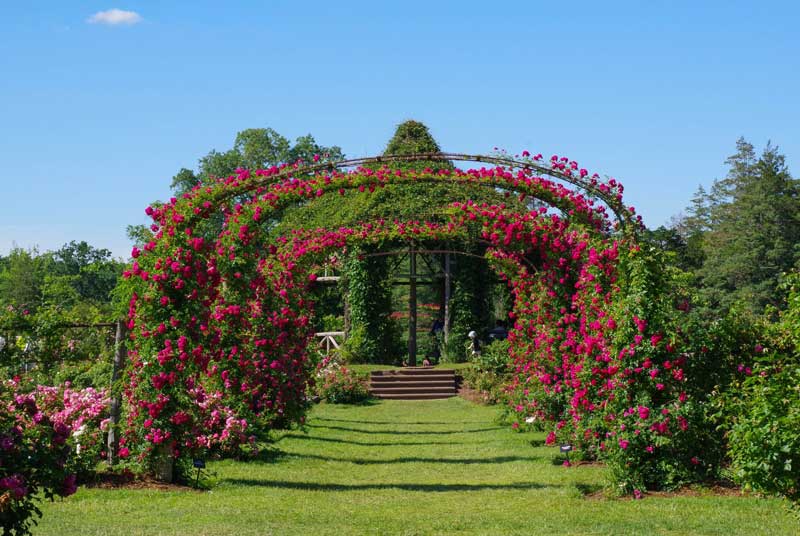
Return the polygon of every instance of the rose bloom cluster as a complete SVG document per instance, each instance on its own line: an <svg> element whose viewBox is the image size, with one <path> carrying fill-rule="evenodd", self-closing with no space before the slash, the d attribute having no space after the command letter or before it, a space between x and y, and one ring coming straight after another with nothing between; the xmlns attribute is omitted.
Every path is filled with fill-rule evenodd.
<svg viewBox="0 0 800 536"><path fill-rule="evenodd" d="M64 385L54 387L38 385L32 393L41 409L56 424L63 424L71 429L69 441L74 454L71 458L70 467L82 478L92 474L98 461L105 458L106 434L108 430L110 397L108 389L95 389L90 387L83 389L74 389L67 381Z"/></svg>

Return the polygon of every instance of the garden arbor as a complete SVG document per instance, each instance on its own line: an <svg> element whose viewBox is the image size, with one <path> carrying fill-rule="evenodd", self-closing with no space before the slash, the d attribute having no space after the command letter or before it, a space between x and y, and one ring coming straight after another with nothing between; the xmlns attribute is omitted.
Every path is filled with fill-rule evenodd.
<svg viewBox="0 0 800 536"><path fill-rule="evenodd" d="M133 341L126 447L146 460L181 457L207 449L230 448L274 427L302 421L315 365L308 351L313 305L306 292L315 285L316 274L334 253L366 246L434 244L479 239L487 243L486 257L513 292L510 364L517 377L509 389L520 419L541 419L551 429L550 442L559 437L582 446L591 454L620 460L621 467L632 466L628 457L645 458L647 471L626 480L626 487L653 477L662 465L646 443L675 445L681 467L689 463L684 435L689 411L681 387L681 361L664 339L667 303L659 294L657 264L640 250L640 219L622 201L622 186L612 179L605 182L565 158L490 156L432 153L244 170L211 186L200 186L160 207L149 209L154 237L142 251L133 250L134 263L126 274L131 290L129 321ZM390 184L475 184L521 199L533 196L546 206L522 212L501 204L454 203L438 221L370 221L335 229L294 230L268 243L264 239L285 208L327 195L347 195L349 191L373 192ZM402 171L382 166L393 161L469 161L484 164L480 169ZM637 405L671 415L628 439L622 439ZM208 221L224 219L220 232L210 235Z"/></svg>

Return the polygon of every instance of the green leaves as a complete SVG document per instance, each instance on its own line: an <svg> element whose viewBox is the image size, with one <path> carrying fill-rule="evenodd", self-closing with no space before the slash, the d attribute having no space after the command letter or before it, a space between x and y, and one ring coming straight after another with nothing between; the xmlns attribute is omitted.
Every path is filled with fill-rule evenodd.
<svg viewBox="0 0 800 536"><path fill-rule="evenodd" d="M781 306L783 296L776 290L780 274L794 266L799 254L795 246L800 242L800 181L791 178L783 156L769 143L757 160L752 146L741 138L737 143L737 153L727 160L730 170L726 178L714 184L705 213L700 214L708 230L703 235L703 251L705 260L699 272L711 305L726 308L739 300L756 313L762 311L765 305Z"/></svg>

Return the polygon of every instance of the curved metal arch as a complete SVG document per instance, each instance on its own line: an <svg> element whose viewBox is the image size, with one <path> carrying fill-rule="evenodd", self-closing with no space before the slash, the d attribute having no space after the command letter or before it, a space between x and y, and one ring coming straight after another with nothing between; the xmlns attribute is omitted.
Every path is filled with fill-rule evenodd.
<svg viewBox="0 0 800 536"><path fill-rule="evenodd" d="M612 211L622 226L635 223L632 213L615 196L601 190L599 185L595 186L579 177L573 176L534 162L502 156L474 155L462 153L440 153L421 153L409 155L385 155L359 158L294 167L290 166L278 173L260 180L253 181L253 186L260 186L297 175L310 175L321 172L373 164L386 164L394 162L433 161L458 161L488 163L513 169L531 170L536 172L568 183L584 191L594 198L602 200Z"/></svg>

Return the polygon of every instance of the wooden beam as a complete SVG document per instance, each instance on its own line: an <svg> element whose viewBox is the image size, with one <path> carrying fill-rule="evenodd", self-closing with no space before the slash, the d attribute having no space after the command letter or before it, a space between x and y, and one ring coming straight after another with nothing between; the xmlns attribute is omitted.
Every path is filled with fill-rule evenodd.
<svg viewBox="0 0 800 536"><path fill-rule="evenodd" d="M416 331L417 319L416 270L416 255L413 244L409 248L410 271L409 286L409 314L408 337L408 366L416 366L417 340L417 335Z"/></svg>

